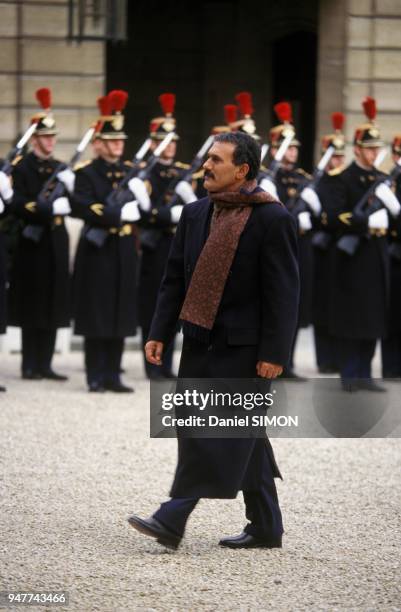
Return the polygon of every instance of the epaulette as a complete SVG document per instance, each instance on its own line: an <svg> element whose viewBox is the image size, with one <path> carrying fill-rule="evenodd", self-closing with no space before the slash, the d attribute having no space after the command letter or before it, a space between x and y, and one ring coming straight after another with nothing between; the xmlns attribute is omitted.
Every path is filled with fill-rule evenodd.
<svg viewBox="0 0 401 612"><path fill-rule="evenodd" d="M15 167L23 158L23 155L17 155L11 163L11 165Z"/></svg>
<svg viewBox="0 0 401 612"><path fill-rule="evenodd" d="M309 180L311 180L313 178L312 175L311 175L301 168L296 168L296 171L297 173L302 175Z"/></svg>
<svg viewBox="0 0 401 612"><path fill-rule="evenodd" d="M188 164L177 161L173 164L177 167L181 169L186 169L187 171L190 167L190 165Z"/></svg>
<svg viewBox="0 0 401 612"><path fill-rule="evenodd" d="M192 175L192 179L196 180L204 177L204 169L201 169Z"/></svg>
<svg viewBox="0 0 401 612"><path fill-rule="evenodd" d="M329 171L328 170L328 175L331 176L336 176L342 173L346 167L345 164L342 164L342 165Z"/></svg>
<svg viewBox="0 0 401 612"><path fill-rule="evenodd" d="M75 172L89 165L94 161L92 160L84 160L86 161L79 162L74 166L73 171Z"/></svg>
<svg viewBox="0 0 401 612"><path fill-rule="evenodd" d="M135 165L131 162L133 161L127 160L125 160L124 163L124 165L129 167L133 167Z"/></svg>
<svg viewBox="0 0 401 612"><path fill-rule="evenodd" d="M260 169L261 171L266 172L268 171L268 169L265 165L261 164Z"/></svg>

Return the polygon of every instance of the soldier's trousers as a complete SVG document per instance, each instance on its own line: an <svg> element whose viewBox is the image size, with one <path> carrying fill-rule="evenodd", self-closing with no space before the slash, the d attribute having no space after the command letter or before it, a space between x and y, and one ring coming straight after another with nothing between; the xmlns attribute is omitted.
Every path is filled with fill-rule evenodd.
<svg viewBox="0 0 401 612"><path fill-rule="evenodd" d="M381 348L382 352L382 376L385 378L401 378L401 332L397 333L393 333L386 338L382 340Z"/></svg>
<svg viewBox="0 0 401 612"><path fill-rule="evenodd" d="M376 339L338 339L338 352L340 363L340 372L342 380L357 379L367 379L371 378L371 363L374 355L376 343Z"/></svg>
<svg viewBox="0 0 401 612"><path fill-rule="evenodd" d="M51 369L51 362L54 353L57 329L34 329L22 327L22 373L44 374Z"/></svg>
<svg viewBox="0 0 401 612"><path fill-rule="evenodd" d="M266 454L263 468L261 485L259 490L251 491L243 491L246 513L246 517L249 522L244 531L255 537L262 539L279 538L283 532L282 517L270 462ZM163 503L153 516L159 522L179 536L183 536L187 520L199 501L199 498L174 498Z"/></svg>
<svg viewBox="0 0 401 612"><path fill-rule="evenodd" d="M100 385L116 383L120 381L120 372L122 355L124 347L124 338L93 338L85 337L84 341L85 357L85 366L88 385L95 383Z"/></svg>

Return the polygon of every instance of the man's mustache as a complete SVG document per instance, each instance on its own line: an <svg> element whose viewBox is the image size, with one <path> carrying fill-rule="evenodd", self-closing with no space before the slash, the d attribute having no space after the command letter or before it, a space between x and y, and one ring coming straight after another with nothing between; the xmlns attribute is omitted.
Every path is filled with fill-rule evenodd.
<svg viewBox="0 0 401 612"><path fill-rule="evenodd" d="M205 171L204 176L204 178L210 178L214 179L215 178L212 172L208 171Z"/></svg>

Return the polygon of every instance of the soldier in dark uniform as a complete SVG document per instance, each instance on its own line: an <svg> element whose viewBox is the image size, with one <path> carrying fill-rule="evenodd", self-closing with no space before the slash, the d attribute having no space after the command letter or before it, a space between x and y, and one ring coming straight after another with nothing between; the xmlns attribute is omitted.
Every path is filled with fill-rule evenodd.
<svg viewBox="0 0 401 612"><path fill-rule="evenodd" d="M31 141L32 151L22 158L15 166L13 173L14 196L11 205L12 213L22 221L10 271L9 310L8 324L22 327L22 378L27 379L49 379L63 381L68 378L53 371L51 365L58 327L69 327L70 318L69 240L63 218L71 211L68 198L63 196L51 202L51 192L54 185L50 185L47 193L40 195L41 190L60 162L52 157L57 134L55 121L50 111L51 95L47 87L37 91L37 96L44 110L31 119L39 122Z"/></svg>
<svg viewBox="0 0 401 612"><path fill-rule="evenodd" d="M139 314L142 338L142 348L146 342L156 304L157 296L170 248L182 210L183 204L181 198L176 205L170 207L169 202L173 194L170 186L175 183L189 166L175 160L178 136L174 136L174 140L166 147L150 174L146 183L151 201L150 211L141 210L141 246L142 252L139 283ZM152 151L156 148L168 133L175 131L176 124L174 116L175 94L165 93L159 97L164 116L153 119L150 125L150 136L152 140ZM144 355L145 372L148 378L173 378L172 365L174 342L174 337L166 349L163 365L160 369L147 362ZM196 200L196 196L192 195L192 201Z"/></svg>
<svg viewBox="0 0 401 612"><path fill-rule="evenodd" d="M355 159L339 176L332 189L331 210L328 214L328 224L338 231L338 236L356 235L360 238L358 246L353 256L337 248L334 252L333 263L333 283L330 316L329 332L338 339L341 378L344 391L355 391L365 389L371 391L382 391L386 390L372 379L371 366L377 339L386 335L386 329L389 287L389 260L387 238L389 223L388 209L392 213L391 203L386 193L382 194L377 186L375 190L376 197L380 195L384 207L369 216L369 208L374 198L369 198L367 206L363 211L355 210L356 205L377 180L385 176L375 169L375 161L382 144L379 129L375 123L376 109L375 100L368 98L363 102L368 121L356 129L354 137L354 149Z"/></svg>
<svg viewBox="0 0 401 612"><path fill-rule="evenodd" d="M120 377L121 362L124 346L124 337L135 335L137 323L136 284L138 253L137 229L134 224L139 220L140 214L134 197L122 207L114 205L108 199L124 178L132 163L122 161L125 139L123 110L128 97L126 92L116 90L99 100L101 114L95 136L95 150L98 157L92 161L86 162L76 173L73 209L74 214L86 221L78 246L74 268L73 303L75 333L85 337L85 364L88 387L90 392L102 392L106 390L117 392L133 392L132 388L122 384Z"/></svg>
<svg viewBox="0 0 401 612"><path fill-rule="evenodd" d="M0 334L5 333L6 329L6 259L6 253L5 238L0 227ZM0 220L4 218L7 214L8 209L8 205L12 199L13 195L13 191L9 177L5 173L0 171ZM4 386L0 385L0 392L7 391Z"/></svg>
<svg viewBox="0 0 401 612"><path fill-rule="evenodd" d="M310 212L304 211L295 214L295 205L304 186L312 179L310 175L296 165L301 144L297 138L292 123L292 112L291 107L287 102L275 104L275 111L281 123L270 130L270 144L269 155L273 159L278 149L289 132L293 130L293 138L284 156L275 178L275 185L269 188L267 181L263 181L262 187L280 200L297 218L299 235L300 298L298 320L298 328L308 327L311 323L312 301L313 268L312 229L313 225ZM293 370L293 360L297 333L294 339L294 344L289 363L284 369L282 377L301 381L305 379L297 375Z"/></svg>
<svg viewBox="0 0 401 612"><path fill-rule="evenodd" d="M390 307L388 327L388 334L382 341L382 376L385 378L401 378L401 230L400 215L390 224L389 248L390 258ZM399 134L394 137L392 144L392 153L393 161L396 162L401 158L401 135ZM401 176L399 176L395 185L395 194L399 201L401 201Z"/></svg>
<svg viewBox="0 0 401 612"><path fill-rule="evenodd" d="M314 268L312 314L317 365L319 372L325 374L338 372L335 340L329 333L329 310L331 299L331 254L335 243L333 234L327 227L327 213L330 209L332 194L333 183L344 168L345 140L342 131L345 116L341 113L332 113L334 132L326 135L322 139L322 154L326 153L330 146L335 150L326 167L324 174L318 182L316 190L306 187L301 194L301 198L306 201L313 212L313 226L316 231L312 239L314 250Z"/></svg>

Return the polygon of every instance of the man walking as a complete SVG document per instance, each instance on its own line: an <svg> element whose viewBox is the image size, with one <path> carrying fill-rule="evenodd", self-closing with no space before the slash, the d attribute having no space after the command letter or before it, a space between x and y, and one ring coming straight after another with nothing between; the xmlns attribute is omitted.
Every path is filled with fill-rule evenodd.
<svg viewBox="0 0 401 612"><path fill-rule="evenodd" d="M237 132L217 135L205 163L205 187L209 193L208 197L185 206L169 256L146 348L146 355L150 363L161 366L164 348L174 333L178 319L183 323L184 340L179 376L185 378L252 378L257 375L263 378L276 378L288 361L297 319L299 284L297 260L296 222L280 203L257 186L256 179L260 164L260 147L250 135ZM274 477L281 477L267 437L255 439L178 439L179 458L170 497L150 519L142 519L134 515L127 520L134 528L171 548L177 548L184 533L186 521L200 498L235 498L239 490L243 491L247 517L250 522L241 535L219 541L221 545L235 548L280 547L283 529Z"/></svg>

